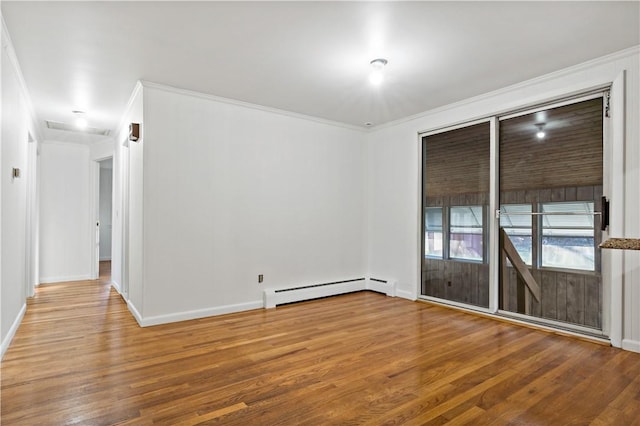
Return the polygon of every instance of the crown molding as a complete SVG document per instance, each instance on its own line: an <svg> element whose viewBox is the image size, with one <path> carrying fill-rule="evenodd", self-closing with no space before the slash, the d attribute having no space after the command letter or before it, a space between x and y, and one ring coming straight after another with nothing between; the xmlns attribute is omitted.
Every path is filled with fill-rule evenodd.
<svg viewBox="0 0 640 426"><path fill-rule="evenodd" d="M605 65L615 61L622 60L640 53L640 45L636 45L629 48L606 55L537 77L476 96L429 110L393 121L378 125L367 130L373 132L392 127L415 120L423 118L450 110L462 107L532 86L543 83L573 74L598 66Z"/></svg>
<svg viewBox="0 0 640 426"><path fill-rule="evenodd" d="M344 128L362 133L366 133L368 129L345 123L293 112L276 108L270 107L218 96L198 92L148 81L140 81L143 87L150 88L183 95L207 100L246 108L266 112L290 117L336 127Z"/></svg>
<svg viewBox="0 0 640 426"><path fill-rule="evenodd" d="M24 99L25 104L30 118L29 129L36 141L43 141L43 134L42 129L39 124L39 122L29 91L25 82L17 56L9 33L3 16L0 10L0 23L2 35L2 49L6 52L9 59L10 65L13 69L17 78L20 92Z"/></svg>

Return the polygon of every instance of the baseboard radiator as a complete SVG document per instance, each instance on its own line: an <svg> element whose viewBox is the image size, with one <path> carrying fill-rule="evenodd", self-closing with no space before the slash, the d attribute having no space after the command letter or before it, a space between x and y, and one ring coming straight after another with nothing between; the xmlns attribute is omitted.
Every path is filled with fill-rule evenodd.
<svg viewBox="0 0 640 426"><path fill-rule="evenodd" d="M396 297L396 283L394 280L367 277L331 282L306 285L292 288L278 289L264 289L264 308L273 308L279 305L331 296L353 292L368 290L382 293L392 297Z"/></svg>

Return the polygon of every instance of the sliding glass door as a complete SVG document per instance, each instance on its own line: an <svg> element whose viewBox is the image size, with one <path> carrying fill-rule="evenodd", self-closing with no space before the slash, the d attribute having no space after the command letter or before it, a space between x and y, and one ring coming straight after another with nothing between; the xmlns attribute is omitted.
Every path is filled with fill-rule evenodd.
<svg viewBox="0 0 640 426"><path fill-rule="evenodd" d="M485 122L424 136L422 140L424 166L423 171L423 218L422 295L484 307L489 307L489 270L488 247L490 151L489 122Z"/></svg>
<svg viewBox="0 0 640 426"><path fill-rule="evenodd" d="M602 298L601 255L598 246L601 241L601 223L600 218L603 176L603 100L601 96L557 107L546 108L501 119L499 128L500 244L500 308L507 312L600 330L602 326Z"/></svg>
<svg viewBox="0 0 640 426"><path fill-rule="evenodd" d="M598 246L602 239L601 222L603 186L603 128L606 96L603 92L555 104L433 132L422 135L422 204L421 297L429 299L484 308L523 319L599 335L603 324L603 284L601 270L602 257Z"/></svg>

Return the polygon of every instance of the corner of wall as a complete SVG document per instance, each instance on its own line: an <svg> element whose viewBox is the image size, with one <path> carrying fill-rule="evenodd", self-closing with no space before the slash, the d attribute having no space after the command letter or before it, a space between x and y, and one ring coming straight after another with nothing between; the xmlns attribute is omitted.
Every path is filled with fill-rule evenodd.
<svg viewBox="0 0 640 426"><path fill-rule="evenodd" d="M129 300L127 300L127 307L128 309L131 313L140 327L144 327L144 321L142 317L142 316L133 303Z"/></svg>
<svg viewBox="0 0 640 426"><path fill-rule="evenodd" d="M21 308L17 316L11 326L6 336L2 340L0 351L0 361L3 357L13 339L26 312L26 302Z"/></svg>

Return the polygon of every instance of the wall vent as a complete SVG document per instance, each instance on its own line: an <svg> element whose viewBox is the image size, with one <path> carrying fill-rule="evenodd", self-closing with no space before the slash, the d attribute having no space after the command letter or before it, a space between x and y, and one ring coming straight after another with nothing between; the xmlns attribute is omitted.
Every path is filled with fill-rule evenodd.
<svg viewBox="0 0 640 426"><path fill-rule="evenodd" d="M45 121L47 128L57 130L71 131L73 132L89 134L107 136L111 133L109 129L101 129L89 127L83 129L79 129L72 125L64 123L56 122L47 120Z"/></svg>

